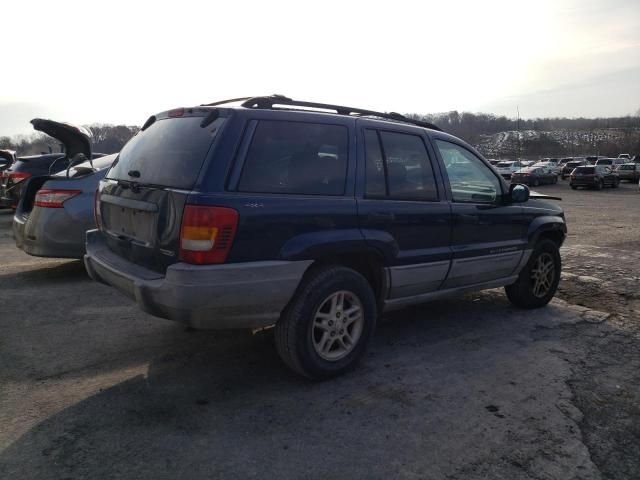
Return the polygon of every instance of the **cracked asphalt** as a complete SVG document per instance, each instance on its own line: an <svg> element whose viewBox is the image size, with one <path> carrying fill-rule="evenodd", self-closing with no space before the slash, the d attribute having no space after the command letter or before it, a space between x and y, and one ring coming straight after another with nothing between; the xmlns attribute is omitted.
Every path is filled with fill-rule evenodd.
<svg viewBox="0 0 640 480"><path fill-rule="evenodd" d="M80 262L30 257L13 247L9 211L0 211L0 478L41 479L126 478L323 479L636 479L640 478L640 200L636 185L622 184L620 190L573 191L563 182L537 190L562 196L570 233L562 252L564 272L557 298L546 308L530 312L513 308L499 289L430 303L392 313L380 324L368 355L353 373L331 381L313 384L288 372L277 357L270 332L196 332L143 313L111 288L89 281Z"/></svg>

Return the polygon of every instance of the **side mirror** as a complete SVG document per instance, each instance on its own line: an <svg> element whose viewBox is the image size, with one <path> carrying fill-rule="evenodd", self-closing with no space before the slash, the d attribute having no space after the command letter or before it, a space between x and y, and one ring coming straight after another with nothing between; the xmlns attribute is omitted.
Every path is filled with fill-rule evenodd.
<svg viewBox="0 0 640 480"><path fill-rule="evenodd" d="M509 195L511 203L523 203L528 201L530 196L530 191L527 185L521 184L511 184L509 190Z"/></svg>

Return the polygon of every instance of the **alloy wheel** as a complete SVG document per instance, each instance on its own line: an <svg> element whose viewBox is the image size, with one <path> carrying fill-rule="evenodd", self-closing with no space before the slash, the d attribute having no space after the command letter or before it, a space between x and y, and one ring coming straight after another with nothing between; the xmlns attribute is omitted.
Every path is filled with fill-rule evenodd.
<svg viewBox="0 0 640 480"><path fill-rule="evenodd" d="M342 290L333 293L322 301L314 316L312 331L312 341L315 351L322 359L333 362L341 359L348 355L355 348L362 333L364 324L364 310L362 304L356 295L350 291Z"/></svg>
<svg viewBox="0 0 640 480"><path fill-rule="evenodd" d="M553 256L550 254L545 252L538 256L531 270L532 290L533 296L540 298L545 297L551 289L555 278L555 262Z"/></svg>

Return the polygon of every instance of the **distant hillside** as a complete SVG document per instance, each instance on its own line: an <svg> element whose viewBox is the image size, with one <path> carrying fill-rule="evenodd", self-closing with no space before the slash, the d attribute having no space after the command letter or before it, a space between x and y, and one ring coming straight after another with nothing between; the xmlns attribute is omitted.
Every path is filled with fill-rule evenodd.
<svg viewBox="0 0 640 480"><path fill-rule="evenodd" d="M545 156L574 156L597 155L616 156L620 153L640 154L640 128L632 129L559 130L551 131L539 131L533 130L515 131L511 130L490 135L481 135L475 144L479 151L489 158L529 158L534 159Z"/></svg>
<svg viewBox="0 0 640 480"><path fill-rule="evenodd" d="M413 114L408 116L434 123L445 131L461 138L475 146L486 156L492 158L537 158L541 156L574 156L594 154L616 156L620 153L640 154L640 115L610 118L576 118L512 119L502 116L453 111L445 113L424 115Z"/></svg>

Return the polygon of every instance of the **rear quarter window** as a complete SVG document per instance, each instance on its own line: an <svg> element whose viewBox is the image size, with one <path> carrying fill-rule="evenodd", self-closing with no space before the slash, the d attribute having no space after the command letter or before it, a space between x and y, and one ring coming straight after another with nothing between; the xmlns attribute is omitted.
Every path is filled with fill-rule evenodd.
<svg viewBox="0 0 640 480"><path fill-rule="evenodd" d="M202 128L203 116L184 116L186 117L167 118L157 120L145 130L141 131L124 146L119 155L117 162L107 174L107 178L132 181L140 183L188 189L194 186L213 140L226 119L220 118ZM140 176L129 176L131 171L137 171Z"/></svg>
<svg viewBox="0 0 640 480"><path fill-rule="evenodd" d="M348 127L338 125L264 120L259 122L254 133L242 170L238 190L242 192L322 195L343 195L345 191L348 149Z"/></svg>

